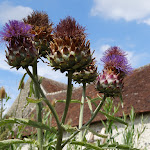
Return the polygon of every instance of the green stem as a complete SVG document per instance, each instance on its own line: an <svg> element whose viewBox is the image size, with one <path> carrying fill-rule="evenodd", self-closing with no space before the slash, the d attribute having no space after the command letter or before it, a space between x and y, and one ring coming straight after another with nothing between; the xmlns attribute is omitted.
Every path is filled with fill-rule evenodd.
<svg viewBox="0 0 150 150"><path fill-rule="evenodd" d="M1 116L0 117L2 118L0 118L2 121L3 113L3 97L1 100Z"/></svg>
<svg viewBox="0 0 150 150"><path fill-rule="evenodd" d="M65 108L62 118L61 123L64 124L65 122L66 117L68 110L71 99L72 93L72 76L73 72L72 71L68 71L68 84L67 89L66 102Z"/></svg>
<svg viewBox="0 0 150 150"><path fill-rule="evenodd" d="M84 102L86 98L86 83L83 83L83 88L81 101L80 108L79 122L79 130L82 126L83 124L83 120L84 106ZM83 133L81 130L79 133L79 141L82 141L82 137ZM82 150L82 145L81 148Z"/></svg>
<svg viewBox="0 0 150 150"><path fill-rule="evenodd" d="M0 120L2 120L3 114L3 98L1 98L1 113L0 118L1 116ZM0 129L1 135L3 131L3 130L2 126Z"/></svg>
<svg viewBox="0 0 150 150"><path fill-rule="evenodd" d="M43 133L42 129L38 128L37 131L37 135L39 146L39 150L43 150L43 146L42 148L43 142ZM42 103L40 102L41 103L37 103L36 109L37 115L37 121L41 123L42 123ZM33 66L32 68L33 70L33 75L36 79L38 82L37 67L37 61L36 61ZM34 85L35 95L34 94L35 98L39 99L40 97L40 95L37 87L35 83Z"/></svg>
<svg viewBox="0 0 150 150"><path fill-rule="evenodd" d="M101 102L97 107L94 112L89 121L85 124L78 130L80 130L84 129L84 127L88 126L93 120L96 116L99 111L102 107L105 101L106 97L105 93L104 96ZM81 131L77 131L75 132L62 144L62 148L75 136Z"/></svg>
<svg viewBox="0 0 150 150"><path fill-rule="evenodd" d="M41 88L39 83L38 82L34 77L28 68L25 68L28 74L31 78L36 86L37 86L38 90L43 98L43 100L47 105L51 111L56 121L58 129L61 128L61 125L57 114L54 108L50 103L49 101L44 94Z"/></svg>
<svg viewBox="0 0 150 150"><path fill-rule="evenodd" d="M66 102L65 109L62 117L61 124L64 124L65 122L65 121L67 114L69 106L71 100L72 90L72 76L73 72L72 71L68 71L68 84L67 89ZM61 127L60 130L58 132L57 139L56 150L60 150L63 148L61 146L63 134L63 130Z"/></svg>

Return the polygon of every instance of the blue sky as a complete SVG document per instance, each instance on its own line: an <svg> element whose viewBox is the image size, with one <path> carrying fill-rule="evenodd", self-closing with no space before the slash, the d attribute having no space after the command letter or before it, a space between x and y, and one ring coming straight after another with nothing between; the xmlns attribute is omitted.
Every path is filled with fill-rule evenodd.
<svg viewBox="0 0 150 150"><path fill-rule="evenodd" d="M25 17L29 14L34 10L44 11L48 14L50 19L55 25L62 19L68 16L74 17L81 25L86 27L86 31L91 44L91 49L95 50L95 54L98 65L99 70L103 68L100 61L103 52L111 46L118 46L122 49L128 54L128 58L133 68L137 68L149 64L150 60L150 1L146 0L81 0L18 0L0 0L0 30L2 30L2 26L9 20L13 19L20 20ZM5 50L6 48L4 44L0 43L0 87L4 86L7 92L11 99L7 105L7 108L9 108L17 96L18 94L17 88L20 80L25 72L23 69L16 70L10 68L5 61ZM39 75L43 76L59 81L66 83L66 79L65 74L61 74L59 71L55 72L49 67L47 65L40 62L38 65L39 70Z"/></svg>

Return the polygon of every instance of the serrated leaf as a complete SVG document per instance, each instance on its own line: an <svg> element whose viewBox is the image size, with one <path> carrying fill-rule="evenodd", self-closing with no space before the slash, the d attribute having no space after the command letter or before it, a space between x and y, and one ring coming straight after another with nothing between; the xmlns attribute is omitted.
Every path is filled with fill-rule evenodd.
<svg viewBox="0 0 150 150"><path fill-rule="evenodd" d="M53 128L48 128L50 127L42 123L33 121L31 120L26 119L14 118L8 118L10 119L5 119L0 121L0 126L3 126L7 124L16 124L14 123L19 124L21 124L31 126L37 128L48 130L52 132L55 132L56 134L57 130Z"/></svg>
<svg viewBox="0 0 150 150"><path fill-rule="evenodd" d="M81 103L81 101L79 100L71 100L70 103ZM61 102L66 103L66 100L56 100L57 102Z"/></svg>
<svg viewBox="0 0 150 150"><path fill-rule="evenodd" d="M87 98L87 101L89 108L91 112L92 115L93 113L93 111L91 102L89 98L87 96L86 100Z"/></svg>
<svg viewBox="0 0 150 150"><path fill-rule="evenodd" d="M128 123L117 117L115 117L106 113L102 111L98 111L103 114L111 120L116 121L123 124L128 125Z"/></svg>
<svg viewBox="0 0 150 150"><path fill-rule="evenodd" d="M85 142L73 141L69 143L71 144L78 145L88 147L86 148L90 148L94 150L104 150L100 147L98 147L94 144L89 143Z"/></svg>
<svg viewBox="0 0 150 150"><path fill-rule="evenodd" d="M18 90L21 89L22 84L27 73L25 73L22 78L19 85Z"/></svg>
<svg viewBox="0 0 150 150"><path fill-rule="evenodd" d="M0 147L3 147L9 145L16 144L27 143L33 144L37 143L33 140L29 139L19 140L21 139L10 139L6 140L0 141Z"/></svg>
<svg viewBox="0 0 150 150"><path fill-rule="evenodd" d="M101 134L96 132L92 129L91 128L83 127L93 133L95 135L102 138L107 138L109 136L106 134Z"/></svg>
<svg viewBox="0 0 150 150"><path fill-rule="evenodd" d="M29 97L33 96L31 95L35 93L34 91L33 84L33 80L31 80L30 85Z"/></svg>
<svg viewBox="0 0 150 150"><path fill-rule="evenodd" d="M26 99L28 102L29 103L39 103L44 100L42 99L44 98L36 99L30 97L26 97Z"/></svg>
<svg viewBox="0 0 150 150"><path fill-rule="evenodd" d="M102 100L102 98L100 97L94 98L92 99L91 97L87 96L87 98L89 98L91 102L94 102L98 100Z"/></svg>
<svg viewBox="0 0 150 150"><path fill-rule="evenodd" d="M69 132L73 132L78 130L77 127L73 127L70 125L69 125L65 124L67 125L62 125L62 127L63 127L65 131Z"/></svg>
<svg viewBox="0 0 150 150"><path fill-rule="evenodd" d="M130 146L122 144L116 143L112 143L114 144L104 145L100 145L100 147L102 147L104 149L117 149L130 150L141 150L136 148L131 148Z"/></svg>

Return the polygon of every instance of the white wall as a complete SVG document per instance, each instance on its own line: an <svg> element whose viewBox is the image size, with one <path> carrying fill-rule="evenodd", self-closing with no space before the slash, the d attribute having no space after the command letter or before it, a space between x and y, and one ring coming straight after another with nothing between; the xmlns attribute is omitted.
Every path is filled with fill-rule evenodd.
<svg viewBox="0 0 150 150"><path fill-rule="evenodd" d="M147 150L150 150L150 113L146 113L148 114L143 115L144 119L144 126L146 127L145 130L141 136L138 142L135 141L135 147L140 149L144 149L146 146ZM135 131L137 131L137 128L140 129L142 128L141 120L141 116L139 115L138 115L135 120L134 125L135 123ZM91 128L92 129L98 132L100 132L103 127L102 123L96 123L98 124L94 124L90 126ZM119 123L114 123L116 124L118 128L118 132L121 133L124 131L124 128L125 126ZM123 143L123 139L122 134L121 134L114 139L121 144ZM116 129L113 129L113 134L117 133L116 132ZM128 120L127 118L127 122L130 124L129 118ZM95 137L94 135L94 139L97 139L96 135Z"/></svg>

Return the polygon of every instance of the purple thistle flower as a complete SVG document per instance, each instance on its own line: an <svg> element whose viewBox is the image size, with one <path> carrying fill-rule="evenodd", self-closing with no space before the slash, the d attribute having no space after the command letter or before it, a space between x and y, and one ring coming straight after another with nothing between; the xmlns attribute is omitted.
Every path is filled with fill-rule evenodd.
<svg viewBox="0 0 150 150"><path fill-rule="evenodd" d="M6 51L6 55L7 63L11 66L16 67L18 70L21 66L22 67L32 66L33 62L38 58L38 52L33 43L33 36L34 36L31 32L32 27L30 25L26 24L23 22L15 20L12 20L5 24L4 28L3 26L3 31L0 32L0 36L1 40L7 42L8 45L7 46L8 51Z"/></svg>
<svg viewBox="0 0 150 150"><path fill-rule="evenodd" d="M104 54L104 55L101 60L103 63L104 61L104 68L106 69L110 69L114 70L115 69L118 73L122 73L121 72L125 74L123 75L126 75L132 72L132 70L133 70L131 66L128 62L127 58L126 57L126 53L119 48L120 47L115 46L113 47L111 47L107 50L106 51Z"/></svg>
<svg viewBox="0 0 150 150"><path fill-rule="evenodd" d="M33 36L30 32L32 28L31 25L26 24L23 22L15 20L12 20L11 22L10 20L8 24L7 22L3 28L3 31L0 31L0 36L1 40L6 41L8 41L10 44L12 37L13 39L15 38L16 40L24 37L28 37L32 38Z"/></svg>

